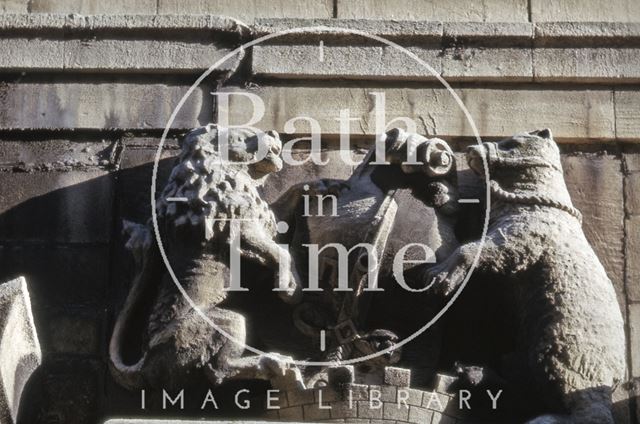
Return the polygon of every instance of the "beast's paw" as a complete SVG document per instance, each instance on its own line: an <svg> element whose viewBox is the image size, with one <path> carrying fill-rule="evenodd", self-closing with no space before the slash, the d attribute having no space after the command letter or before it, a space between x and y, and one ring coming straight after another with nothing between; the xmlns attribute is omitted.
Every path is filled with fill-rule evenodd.
<svg viewBox="0 0 640 424"><path fill-rule="evenodd" d="M463 282L467 273L468 269L452 261L448 260L440 264L433 266L426 270L424 276L424 283L427 288L427 290L442 296L450 296Z"/></svg>
<svg viewBox="0 0 640 424"><path fill-rule="evenodd" d="M302 285L299 278L295 272L290 272L284 276L283 275L284 281L276 280L276 290L281 300L289 304L298 304L302 299Z"/></svg>
<svg viewBox="0 0 640 424"><path fill-rule="evenodd" d="M260 368L265 372L265 374L271 377L280 377L285 376L286 370L290 368L290 363L294 360L290 357L289 357L275 353L268 353L260 358L259 363Z"/></svg>
<svg viewBox="0 0 640 424"><path fill-rule="evenodd" d="M269 353L261 358L259 364L265 374L271 382L272 386L277 389L285 390L296 389L304 389L305 387L301 371L298 367L293 364L293 358L275 353Z"/></svg>

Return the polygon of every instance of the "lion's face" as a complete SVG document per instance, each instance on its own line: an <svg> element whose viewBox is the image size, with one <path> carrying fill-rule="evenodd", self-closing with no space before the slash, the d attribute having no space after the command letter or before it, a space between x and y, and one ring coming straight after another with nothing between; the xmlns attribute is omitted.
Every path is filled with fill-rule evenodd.
<svg viewBox="0 0 640 424"><path fill-rule="evenodd" d="M265 133L257 133L247 129L234 129L226 129L228 142L228 159L232 162L242 162L247 163L249 173L253 178L258 179L282 169L283 162L280 156L282 149L282 143L276 131L269 131ZM221 142L223 135L221 130L219 130L218 139L218 145L220 150L223 145Z"/></svg>
<svg viewBox="0 0 640 424"><path fill-rule="evenodd" d="M265 146L267 152L264 158L250 166L250 172L254 178L259 178L273 172L277 172L281 170L283 166L283 162L280 156L282 149L282 143L277 132L275 131L270 131L259 135L255 135L246 141L247 146L250 151L257 151L259 144Z"/></svg>
<svg viewBox="0 0 640 424"><path fill-rule="evenodd" d="M245 167L252 178L258 179L273 172L281 170L283 163L280 154L282 150L282 143L276 131L261 132L257 133L249 128L225 128L211 124L192 131L184 139L182 148L184 157L191 156L195 153L212 162L223 163L228 166Z"/></svg>
<svg viewBox="0 0 640 424"><path fill-rule="evenodd" d="M522 133L498 142L486 142L479 146L471 146L468 151L467 160L471 169L479 175L484 175L484 165L483 156L486 161L492 178L498 178L503 171L515 171L540 167L561 170L560 152L548 129Z"/></svg>

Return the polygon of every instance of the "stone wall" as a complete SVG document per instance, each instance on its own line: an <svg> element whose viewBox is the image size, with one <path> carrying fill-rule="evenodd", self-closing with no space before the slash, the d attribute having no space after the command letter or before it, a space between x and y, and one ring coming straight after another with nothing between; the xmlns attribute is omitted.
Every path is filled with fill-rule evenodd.
<svg viewBox="0 0 640 424"><path fill-rule="evenodd" d="M635 0L601 1L508 0L456 1L314 0L294 1L160 0L120 1L74 0L0 0L0 282L25 274L31 294L45 361L31 390L35 400L30 414L47 423L90 422L135 410L137 401L114 384L106 367L106 347L114 316L129 284L131 259L122 249L121 219L145 220L150 214L149 195L152 163L161 134L175 106L201 72L243 42L284 29L307 26L334 26L366 31L407 47L449 81L469 110L483 139L496 139L519 131L550 127L561 146L567 182L576 206L584 213L584 229L614 283L628 328L630 384L618 389L616 411L620 423L640 423L640 403L629 394L640 393L640 147L640 3ZM347 106L362 124L353 126L352 155L358 159L374 131L371 93L385 91L388 120L401 115L414 116L422 133L442 137L459 151L473 141L471 127L442 85L404 56L355 35L305 33L271 40L226 61L200 84L177 115L159 169L164 176L176 147L174 139L188 129L215 119L216 103L210 93L222 85L226 90L255 92L266 100L266 116L257 126L283 133L286 120L305 113L320 119L323 135L323 158L332 159L329 166L287 168L269 183L269 199L294 182L320 177L346 177L353 169L337 160L339 145L338 109ZM234 121L247 120L249 107L233 97L229 114ZM290 139L309 131L300 123ZM317 61L322 40L322 67Z"/></svg>

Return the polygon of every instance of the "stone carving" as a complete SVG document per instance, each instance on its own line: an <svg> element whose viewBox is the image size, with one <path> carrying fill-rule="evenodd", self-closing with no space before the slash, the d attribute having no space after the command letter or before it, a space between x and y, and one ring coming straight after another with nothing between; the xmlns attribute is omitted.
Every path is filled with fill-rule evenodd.
<svg viewBox="0 0 640 424"><path fill-rule="evenodd" d="M436 214L422 217L419 226L437 228L424 234L433 249L437 265L404 267L404 274L430 287L425 294L442 300L457 291L478 253L477 273L491 277L478 283L499 285L515 316L516 345L500 369L456 363L457 380L438 390L508 388L510 396L541 400L532 410L552 413L531 419L528 423L612 423L611 392L625 376L625 344L622 318L611 282L582 232L580 212L573 206L563 179L559 150L548 130L520 134L503 141L470 148L467 159L472 170L483 176L485 161L489 168L492 199L489 229L481 251L480 240L455 247L454 225L459 211L454 155L445 142L394 129L386 133L385 154L391 166L376 167L374 147L348 180L328 179L296 184L269 207L256 190L267 175L281 169L281 144L276 132L258 135L247 130L228 130L212 125L192 131L182 142L182 152L157 205L158 224L167 256L185 291L210 320L241 342L245 339L245 317L220 306L227 294L230 263L229 247L235 231L228 219L241 218L242 256L273 270L275 287L281 279L289 285L278 293L288 303L302 302L293 311L295 326L317 346L323 332L328 349L309 359L340 362L390 348L387 354L357 365L345 384L389 385L398 379L407 387L409 374L389 366L402 359L395 330L368 325L369 292L362 290L391 269L389 241L396 237L397 191L407 189ZM138 267L136 279L114 329L110 347L111 368L118 381L128 387L180 387L201 372L215 385L232 378L269 379L274 387L297 393L316 390L342 379L335 367L297 369L286 364L289 358L277 355L243 356L243 350L205 322L171 281L156 247L151 225L125 223L124 228ZM323 291L300 293L300 280L307 281L312 267L301 245L325 246L336 242L350 251L346 285L354 291L336 291L340 282L338 249L321 250L318 256L318 284ZM218 149L221 131L228 131L230 142L229 162L221 162ZM259 145L268 146L269 155L250 166L243 162L255 156ZM377 271L371 275L371 259L360 243L375 245ZM128 352L125 340L137 337L143 341L140 351ZM327 212L300 216L304 195L311 210ZM473 413L456 415L451 402L447 415L475 419ZM288 224L277 238L276 217ZM277 241L289 243L293 258ZM420 164L405 163L414 153ZM414 358L400 365L412 367ZM528 412L516 411L519 420Z"/></svg>
<svg viewBox="0 0 640 424"><path fill-rule="evenodd" d="M295 310L294 317L297 328L312 339L314 344L318 346L321 330L327 336L327 349L318 360L338 362L370 355L394 346L398 339L397 335L386 329L364 330L371 296L364 288L371 284L378 285L377 281L369 282L370 259L365 248L359 247L359 243L368 243L375 247L379 272L372 277L377 280L380 274L390 273L395 252L387 247L398 211L394 196L399 189L410 189L412 194L431 207L448 214L454 213L457 207L456 176L454 155L445 141L435 138L430 139L395 128L385 134L385 156L388 166L376 165L376 147L371 148L360 165L347 180L325 180L298 184L287 191L273 206L280 217L301 209L300 204L303 193L309 198L308 210L321 211L302 218L292 216L286 219L299 244L311 243L322 247L337 243L347 249L354 249L349 257L348 267L339 266L339 251L331 248L319 251L318 268L319 285L324 292L307 294L304 303ZM399 348L367 361L363 366L373 373L381 373L385 366L398 363L401 353ZM337 291L340 278L339 272L346 269L350 272L342 277L353 291ZM420 229L413 231L419 234L434 223L425 222L425 217L420 217ZM307 381L312 387L318 379L323 380L319 373ZM335 197L334 203L324 195L320 201L317 193L330 194ZM295 261L304 265L310 260L303 256ZM406 163L412 156L416 161L415 165ZM293 252L302 251L294 246ZM442 242L438 239L432 246Z"/></svg>
<svg viewBox="0 0 640 424"><path fill-rule="evenodd" d="M557 413L532 419L529 424L556 423L604 424L614 422L610 411L612 390L625 377L625 341L622 318L612 284L582 231L580 214L573 206L564 182L559 151L548 129L518 135L497 143L485 143L483 147L471 147L468 154L469 166L480 175L484 175L483 160L489 165L492 200L488 233L480 254L477 270L492 276L493 285L505 281L504 292L513 306L517 324L516 349L497 374L513 387L517 387L530 399L539 399L543 409ZM440 294L449 295L461 284L481 245L478 241L460 246L447 260L426 271L425 282ZM462 367L463 381L473 386L491 384L484 379L496 373L476 367Z"/></svg>
<svg viewBox="0 0 640 424"><path fill-rule="evenodd" d="M16 423L23 390L28 380L41 362L41 350L34 323L29 296L25 279L21 277L0 285L0 329L2 336L0 341L0 423Z"/></svg>
<svg viewBox="0 0 640 424"><path fill-rule="evenodd" d="M275 242L276 221L268 205L259 196L257 188L268 174L281 170L281 142L276 132L258 135L245 129L228 129L209 125L194 130L183 139L181 153L157 204L158 226L168 259L185 292L208 319L241 343L245 341L245 322L243 316L218 306L228 295L230 259L229 246L235 230L228 219L239 219L241 255L274 270L276 287L279 280L278 272L283 272L289 287L277 293L287 302L294 302L299 295L299 280L288 253ZM111 369L115 378L126 387L182 387L198 373L204 373L216 385L229 378L268 379L288 372L286 360L275 355L241 357L244 347L229 340L204 320L176 287L161 260L150 226L124 222L124 230L129 236L127 245L136 259L138 272L125 304L117 319L110 344ZM228 132L228 160L222 160L218 147L221 131ZM127 341L144 340L140 351L127 354ZM258 152L260 143L269 150L265 157L255 163L248 164ZM144 323L135 335L137 322ZM167 201L180 197L183 201Z"/></svg>

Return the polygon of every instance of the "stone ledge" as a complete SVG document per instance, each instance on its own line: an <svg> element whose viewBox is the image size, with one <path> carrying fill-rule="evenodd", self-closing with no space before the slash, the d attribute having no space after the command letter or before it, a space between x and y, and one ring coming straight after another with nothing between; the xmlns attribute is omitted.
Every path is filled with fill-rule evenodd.
<svg viewBox="0 0 640 424"><path fill-rule="evenodd" d="M374 92L384 92L387 124L394 118L404 116L415 120L418 132L431 136L473 136L473 131L453 97L443 88L388 88L360 83L351 86L342 84L306 86L302 85L264 86L251 92L261 97L265 104L265 115L256 125L262 129L275 129L283 134L286 121L297 116L308 116L318 121L323 135L336 136L340 134L340 105L349 105L350 116L360 120L351 124L351 136L369 136L375 134ZM613 92L609 90L576 91L522 86L508 89L494 88L457 88L456 92L471 114L482 137L505 137L526 129L552 127L556 139L562 142L615 139L615 119L613 111ZM252 111L251 105L245 97L236 95L230 97L230 122L237 124L248 122ZM309 127L304 122L296 122L296 133L306 133ZM244 91L229 86L227 91Z"/></svg>
<svg viewBox="0 0 640 424"><path fill-rule="evenodd" d="M253 0L249 2L233 0L158 0L158 14L185 13L212 13L236 17L249 23L259 17L295 17L329 18L333 17L333 0Z"/></svg>
<svg viewBox="0 0 640 424"><path fill-rule="evenodd" d="M619 43L633 43L635 46L640 40L640 23L632 23L614 22L610 23L594 22L548 22L534 24L535 31L534 38L536 41L536 45L553 45L565 43L586 44L593 46L593 43L606 44L616 40Z"/></svg>
<svg viewBox="0 0 640 424"><path fill-rule="evenodd" d="M371 21L356 19L288 19L269 18L271 19L257 19L252 27L255 35L260 36L271 34L293 28L314 27L343 28L370 33L382 37L394 40L439 40L443 34L443 23L436 21L392 21L388 20L380 21ZM325 36L345 39L345 35L349 36L349 31L341 32L314 31L306 31L291 38L298 40L307 36L321 34Z"/></svg>
<svg viewBox="0 0 640 424"><path fill-rule="evenodd" d="M527 0L514 0L506 2L501 0L485 0L481 2L470 2L462 0L452 0L444 2L429 0L396 0L392 2L381 0L337 0L337 18L344 18L421 20L427 16L434 20L457 21L513 21L520 22L528 20Z"/></svg>
<svg viewBox="0 0 640 424"><path fill-rule="evenodd" d="M0 33L6 34L0 41L0 70L7 72L63 70L67 72L188 73L201 72L248 39L288 29L309 26L334 28L337 32L326 32L319 29L283 35L255 46L251 67L255 75L264 77L310 79L435 80L434 76L401 51L348 31L338 31L342 27L368 33L400 43L450 81L472 81L521 82L540 81L619 84L640 82L640 24L540 23L513 22L509 23L476 22L368 21L328 19L260 19L250 27L233 19L210 15L47 15L17 14L0 16ZM219 67L218 73L236 70L243 58L233 57ZM323 43L323 58L319 60L319 42Z"/></svg>
<svg viewBox="0 0 640 424"><path fill-rule="evenodd" d="M234 19L210 15L180 16L132 15L95 15L91 16L71 15L0 15L0 34L4 35L0 40L0 71L45 71L68 70L88 72L153 72L174 73L203 71L239 45L244 36L250 32L248 28ZM223 63L216 72L229 72L237 67L242 58L241 54Z"/></svg>
<svg viewBox="0 0 640 424"><path fill-rule="evenodd" d="M308 26L319 27L310 31L284 35L264 42L254 48L252 67L254 74L263 77L313 79L434 80L434 76L404 52L357 34L349 33L349 29L366 32L401 44L410 52L426 62L437 72L450 81L492 81L501 82L552 81L564 82L633 83L640 81L640 24L604 24L597 26L588 24L564 23L539 24L523 23L426 22L279 19L265 19L257 22L254 29L256 35L274 34L283 30ZM332 27L335 31L322 31Z"/></svg>
<svg viewBox="0 0 640 424"><path fill-rule="evenodd" d="M0 14L0 32L14 36L23 32L36 31L54 32L58 30L79 31L113 31L117 32L146 31L201 31L260 36L288 29L312 26L316 27L345 28L366 32L390 39L418 40L448 38L456 38L480 40L503 40L520 41L533 39L537 45L544 45L544 42L575 43L593 46L593 42L617 40L623 44L637 46L640 42L640 23L606 22L547 22L539 23L517 22L456 22L424 21L337 19L263 18L248 26L237 20L229 17L205 14L195 15L84 15L40 14ZM319 33L311 31L301 34L305 36Z"/></svg>
<svg viewBox="0 0 640 424"><path fill-rule="evenodd" d="M635 22L640 21L640 3L636 0L565 0L561 1L553 0L530 0L530 19L535 22L556 21L579 21L586 22L590 21L601 22Z"/></svg>
<svg viewBox="0 0 640 424"><path fill-rule="evenodd" d="M540 23L518 22L453 22L431 21L378 20L346 19L304 19L282 18L256 19L251 28L256 36L265 35L292 28L313 27L344 28L367 32L390 39L411 40L420 40L440 38L452 38L472 40L482 40L523 41L534 40L535 45L545 45L545 42L564 43L574 45L594 46L594 42L606 44L614 39L620 44L638 46L640 42L640 23L608 22L544 22ZM302 36L318 34L319 31L302 32ZM345 36L337 31L334 36Z"/></svg>
<svg viewBox="0 0 640 424"><path fill-rule="evenodd" d="M117 145L115 140L105 137L100 140L71 140L60 138L24 141L19 139L15 140L0 140L0 171L17 171L22 172L45 171L61 171L84 170L95 168L104 169L114 169L117 165L116 159Z"/></svg>
<svg viewBox="0 0 640 424"><path fill-rule="evenodd" d="M184 30L207 31L238 34L246 34L250 28L235 19L222 16L204 14L199 15L109 15L43 14L0 14L0 32L5 32L13 35L22 31L36 30L40 31L71 30L81 31L112 30L116 31L123 30Z"/></svg>
<svg viewBox="0 0 640 424"><path fill-rule="evenodd" d="M0 129L7 130L32 129L163 129L167 124L173 110L190 86L179 81L161 78L155 81L148 79L144 81L116 78L108 82L84 79L70 83L68 79L55 77L49 82L0 83ZM203 84L194 91L176 117L172 127L178 129L189 129L211 122L213 108L209 85Z"/></svg>

